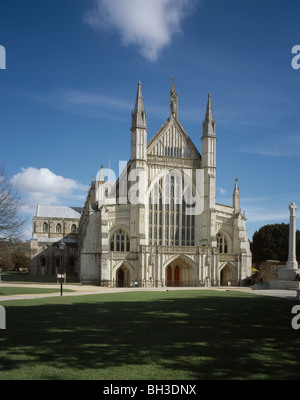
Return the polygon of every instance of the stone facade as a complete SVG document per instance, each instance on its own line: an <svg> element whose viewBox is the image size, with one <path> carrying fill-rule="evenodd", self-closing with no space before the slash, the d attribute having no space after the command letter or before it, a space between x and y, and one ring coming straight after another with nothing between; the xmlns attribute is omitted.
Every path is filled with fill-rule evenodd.
<svg viewBox="0 0 300 400"><path fill-rule="evenodd" d="M167 120L148 143L147 138L147 117L144 107L140 81L138 87L135 107L132 113L131 136L131 158L118 180L113 184L105 180L103 168L97 178L92 180L81 215L79 224L76 263L82 283L106 286L140 286L145 287L242 285L247 277L250 277L252 260L246 227L246 218L240 207L240 193L237 179L234 186L232 206L217 204L215 200L216 182L216 123L213 116L211 96L208 96L207 110L202 126L202 155L198 150L178 120L178 97L173 80L170 96L170 114Z"/></svg>
<svg viewBox="0 0 300 400"><path fill-rule="evenodd" d="M31 255L30 274L52 274L61 273L61 266L64 272L69 273L76 273L76 256L79 222L82 209L67 207L47 206L37 205L36 214L33 218L32 227L32 238L30 243ZM59 247L63 240L65 247L63 250Z"/></svg>

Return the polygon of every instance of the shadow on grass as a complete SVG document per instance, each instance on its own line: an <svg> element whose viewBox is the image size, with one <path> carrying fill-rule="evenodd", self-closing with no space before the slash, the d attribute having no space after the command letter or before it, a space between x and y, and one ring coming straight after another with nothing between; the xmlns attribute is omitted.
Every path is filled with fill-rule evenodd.
<svg viewBox="0 0 300 400"><path fill-rule="evenodd" d="M2 282L11 283L46 283L48 284L53 283L57 283L57 279L55 275L49 275L51 274L43 275L32 275L28 272L15 272L8 271L0 273L0 277ZM78 283L79 281L78 277L74 275L70 274L67 274L67 283Z"/></svg>
<svg viewBox="0 0 300 400"><path fill-rule="evenodd" d="M27 294L40 294L55 293L60 292L60 288L58 284L57 287L51 288L39 288L23 287L19 287L11 286L13 287L7 286L0 286L0 296L9 296ZM63 288L64 292L75 292L73 291L75 290Z"/></svg>
<svg viewBox="0 0 300 400"><path fill-rule="evenodd" d="M291 328L291 310L295 302L282 299L236 293L205 291L163 292L126 293L47 299L32 302L12 303L7 307L7 330L0 337L0 376L4 370L16 379L20 371L43 365L45 369L43 379L50 377L50 367L58 372L53 378L71 379L108 379L107 372L114 379L158 379L299 379L300 363L300 332ZM124 371L131 371L132 375Z"/></svg>

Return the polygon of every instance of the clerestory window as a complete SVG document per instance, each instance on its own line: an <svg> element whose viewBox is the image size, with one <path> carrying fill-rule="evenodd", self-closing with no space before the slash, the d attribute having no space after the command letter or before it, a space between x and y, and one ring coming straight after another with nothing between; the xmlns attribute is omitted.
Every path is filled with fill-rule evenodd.
<svg viewBox="0 0 300 400"><path fill-rule="evenodd" d="M76 233L77 229L76 225L74 223L71 227L71 233Z"/></svg>

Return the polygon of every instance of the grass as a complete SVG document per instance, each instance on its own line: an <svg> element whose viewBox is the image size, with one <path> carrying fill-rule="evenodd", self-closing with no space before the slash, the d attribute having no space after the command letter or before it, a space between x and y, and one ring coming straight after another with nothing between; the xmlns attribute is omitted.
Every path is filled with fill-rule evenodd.
<svg viewBox="0 0 300 400"><path fill-rule="evenodd" d="M1 286L1 283L0 285L0 296L22 295L25 294L40 294L55 293L60 291L60 287L54 288L39 288L21 287L17 287ZM73 292L73 290L63 288L64 293L65 292Z"/></svg>
<svg viewBox="0 0 300 400"><path fill-rule="evenodd" d="M300 334L291 327L291 310L296 301L231 291L192 290L186 291L152 292L137 292L49 298L21 301L6 301L4 305L6 310L6 330L0 330L0 379L35 380L57 379L66 380L110 380L173 380L246 379L265 380L300 379Z"/></svg>
<svg viewBox="0 0 300 400"><path fill-rule="evenodd" d="M0 273L0 278L2 282L11 283L44 283L46 284L57 283L57 280L55 274L50 274L42 275L40 274L36 275L32 275L28 272L6 271ZM78 283L78 277L75 277L77 276L71 274L67 274L67 283Z"/></svg>

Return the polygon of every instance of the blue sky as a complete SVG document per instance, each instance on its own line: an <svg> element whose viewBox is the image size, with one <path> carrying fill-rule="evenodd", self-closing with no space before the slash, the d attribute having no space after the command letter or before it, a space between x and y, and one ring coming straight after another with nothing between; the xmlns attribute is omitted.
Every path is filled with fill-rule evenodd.
<svg viewBox="0 0 300 400"><path fill-rule="evenodd" d="M26 0L0 0L0 44L6 49L6 69L0 69L0 123L1 135L0 162L22 195L24 212L28 218L29 230L36 203L45 204L82 206L91 179L103 164L118 173L118 161L130 159L130 135L131 111L134 106L138 80L141 80L145 107L148 119L148 141L169 116L169 94L173 77L175 78L179 107L178 118L201 153L202 121L204 117L208 92L212 94L213 109L217 127L217 202L231 205L235 178L239 179L242 210L246 211L249 237L264 224L288 222L288 204L293 201L300 206L299 170L300 146L299 112L300 108L300 71L292 68L292 47L300 44L300 1L185 0Z"/></svg>

